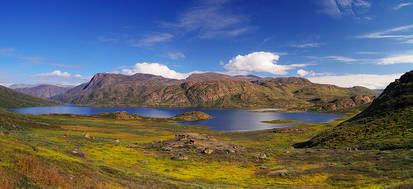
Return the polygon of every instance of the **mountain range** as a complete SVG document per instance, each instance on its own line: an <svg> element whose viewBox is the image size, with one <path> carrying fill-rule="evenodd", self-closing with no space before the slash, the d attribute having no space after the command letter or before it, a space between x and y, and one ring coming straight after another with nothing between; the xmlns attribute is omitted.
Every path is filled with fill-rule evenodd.
<svg viewBox="0 0 413 189"><path fill-rule="evenodd" d="M369 104L379 94L375 91L362 87L345 88L324 84L315 84L304 78L291 77L271 78L272 77L263 78L251 75L243 76L231 76L223 74L210 72L211 73L199 73L190 75L187 79L182 80L170 79L159 76L147 74L124 75L120 74L101 73L97 74L88 82L75 87L62 94L50 98L56 100L66 103L95 106L114 106L137 107L173 107L177 108L190 107L215 108L256 108L261 107L284 108L292 108L300 110L331 111L342 111L360 106Z"/></svg>
<svg viewBox="0 0 413 189"><path fill-rule="evenodd" d="M380 149L384 150L389 149L413 148L413 70L406 73L399 79L387 86L381 95L373 101L371 105L359 114L328 131L317 136L307 142L295 145L299 147L315 147L313 146L334 148L347 147L351 147L359 149Z"/></svg>
<svg viewBox="0 0 413 189"><path fill-rule="evenodd" d="M58 102L46 100L38 97L21 93L8 88L3 86L0 86L0 108L13 108L22 107L43 106L48 106L60 104Z"/></svg>
<svg viewBox="0 0 413 189"><path fill-rule="evenodd" d="M23 85L13 85L9 87L19 92L26 93L24 94L34 95L45 99L49 99L51 97L58 95L63 94L69 90L70 89L74 87L75 86L67 85L59 85L45 84L42 84L38 85L27 86Z"/></svg>

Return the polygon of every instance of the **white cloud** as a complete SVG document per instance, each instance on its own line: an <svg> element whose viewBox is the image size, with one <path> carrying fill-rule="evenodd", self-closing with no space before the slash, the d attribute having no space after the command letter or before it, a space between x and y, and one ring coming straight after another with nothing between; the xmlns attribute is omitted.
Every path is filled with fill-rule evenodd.
<svg viewBox="0 0 413 189"><path fill-rule="evenodd" d="M78 79L85 80L89 80L93 77L89 76L84 76L80 74L75 74L74 77Z"/></svg>
<svg viewBox="0 0 413 189"><path fill-rule="evenodd" d="M365 55L370 55L379 54L377 52L367 51L360 51L355 53L358 53L356 54Z"/></svg>
<svg viewBox="0 0 413 189"><path fill-rule="evenodd" d="M171 39L175 36L169 33L159 33L157 34L148 35L143 38L139 40L129 40L129 43L133 46L138 47L147 46L151 46L157 43L163 42Z"/></svg>
<svg viewBox="0 0 413 189"><path fill-rule="evenodd" d="M34 75L36 76L45 76L45 77L49 76L64 77L70 77L71 75L71 74L67 72L63 72L59 70L55 70L55 71L48 73L42 73Z"/></svg>
<svg viewBox="0 0 413 189"><path fill-rule="evenodd" d="M385 65L394 64L411 63L413 63L413 52L412 54L396 55L391 56L389 57L383 58L378 60L377 64L381 64Z"/></svg>
<svg viewBox="0 0 413 189"><path fill-rule="evenodd" d="M326 56L322 57L316 56L304 56L307 58L315 60L327 60L331 61L348 62L353 62L360 61L359 59L349 58L351 57L337 56Z"/></svg>
<svg viewBox="0 0 413 189"><path fill-rule="evenodd" d="M169 52L168 55L169 58L175 60L181 58L185 58L185 55L181 52Z"/></svg>
<svg viewBox="0 0 413 189"><path fill-rule="evenodd" d="M371 3L367 1L363 0L323 0L321 1L323 8L321 12L333 17L337 18L345 16L356 16L356 17L360 14L361 14L367 10L371 7Z"/></svg>
<svg viewBox="0 0 413 189"><path fill-rule="evenodd" d="M180 73L170 69L168 66L162 64L156 63L149 63L143 62L145 63L139 63L135 64L132 68L128 69L122 69L122 73L128 75L132 75L138 73L151 74L161 76L166 78L179 79L184 79L189 76L192 72L190 73Z"/></svg>
<svg viewBox="0 0 413 189"><path fill-rule="evenodd" d="M345 62L354 62L358 60L356 59L347 57L339 56L326 56L325 58L336 61Z"/></svg>
<svg viewBox="0 0 413 189"><path fill-rule="evenodd" d="M181 14L176 22L172 23L164 22L163 25L167 27L171 27L180 30L184 32L197 32L199 38L211 38L220 37L237 36L245 33L249 31L254 28L244 24L248 21L247 16L240 13L236 13L230 9L234 6L228 4L231 2L224 0L206 0L202 1L196 1L197 5L194 6L185 11Z"/></svg>
<svg viewBox="0 0 413 189"><path fill-rule="evenodd" d="M412 29L413 29L413 25L404 25L406 26L402 26L382 31L356 36L356 38L365 39L393 39L398 40L403 42L401 43L413 43L413 35L411 34L406 34L406 32Z"/></svg>
<svg viewBox="0 0 413 189"><path fill-rule="evenodd" d="M393 10L398 10L404 7L413 5L413 3L401 3L399 4L394 7L393 6Z"/></svg>
<svg viewBox="0 0 413 189"><path fill-rule="evenodd" d="M299 69L297 72L297 74L301 76L302 77L306 76L310 74L311 73L307 71L302 69Z"/></svg>
<svg viewBox="0 0 413 189"><path fill-rule="evenodd" d="M332 76L307 77L311 82L325 84L331 84L336 85L342 87L346 87L361 86L366 87L372 89L382 89L386 87L389 83L394 81L394 80L399 78L402 74L389 74L385 75L371 74L348 74L350 75Z"/></svg>
<svg viewBox="0 0 413 189"><path fill-rule="evenodd" d="M284 75L288 74L287 70L293 69L299 67L304 67L308 65L304 64L280 65L275 64L279 61L279 55L269 52L255 52L245 55L239 55L233 58L226 64L223 66L231 73L237 73L244 74L250 72L265 72L270 73L276 75Z"/></svg>
<svg viewBox="0 0 413 189"><path fill-rule="evenodd" d="M319 43L303 43L301 44L295 44L291 45L292 47L301 48L314 48L319 47L323 44Z"/></svg>

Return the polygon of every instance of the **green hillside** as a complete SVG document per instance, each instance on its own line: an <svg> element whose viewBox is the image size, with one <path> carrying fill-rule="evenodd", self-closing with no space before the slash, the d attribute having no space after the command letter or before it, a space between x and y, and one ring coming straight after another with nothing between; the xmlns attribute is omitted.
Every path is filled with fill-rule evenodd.
<svg viewBox="0 0 413 189"><path fill-rule="evenodd" d="M376 100L365 110L351 119L330 130L315 137L306 143L298 144L295 146L304 146L309 147L316 146L337 148L346 147L361 149L390 149L413 148L413 71L410 71L394 82L390 84Z"/></svg>
<svg viewBox="0 0 413 189"><path fill-rule="evenodd" d="M59 104L57 102L45 100L40 98L24 94L2 86L0 86L0 108L14 108L21 107L42 106L46 106L55 105Z"/></svg>

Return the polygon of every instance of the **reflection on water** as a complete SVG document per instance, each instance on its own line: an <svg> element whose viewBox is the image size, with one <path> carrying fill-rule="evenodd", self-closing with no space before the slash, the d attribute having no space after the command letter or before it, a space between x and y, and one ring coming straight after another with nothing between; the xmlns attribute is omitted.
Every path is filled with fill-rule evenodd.
<svg viewBox="0 0 413 189"><path fill-rule="evenodd" d="M329 121L344 116L342 115L330 114L308 113L304 112L282 113L267 112L263 113L256 113L248 112L248 110L242 110L236 109L232 110L200 109L178 109L156 108L102 108L68 105L61 105L63 106L40 107L18 108L8 110L10 111L37 115L40 114L48 114L52 113L63 114L76 114L89 115L106 112L126 111L130 113L135 113L149 117L169 117L189 111L201 111L213 116L213 119L203 121L195 122L177 123L184 125L199 125L208 126L210 129L222 131L246 131L268 129L278 127L284 127L293 125L295 124L269 124L263 123L260 121L275 120L275 119L282 120L295 120L299 122L314 123L320 123ZM260 109L260 111L265 110L277 110L275 109Z"/></svg>

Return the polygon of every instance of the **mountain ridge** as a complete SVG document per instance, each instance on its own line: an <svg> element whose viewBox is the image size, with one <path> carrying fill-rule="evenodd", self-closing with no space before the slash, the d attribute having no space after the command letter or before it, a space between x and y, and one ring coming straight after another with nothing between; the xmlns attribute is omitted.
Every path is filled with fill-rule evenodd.
<svg viewBox="0 0 413 189"><path fill-rule="evenodd" d="M38 97L33 96L18 92L8 88L0 85L0 108L13 108L26 107L41 106L45 106L58 105L59 103L52 101L42 99Z"/></svg>
<svg viewBox="0 0 413 189"><path fill-rule="evenodd" d="M25 94L32 95L46 99L57 95L62 94L74 87L76 86L62 86L50 84L41 84L39 85L38 85L31 87L15 88L14 90Z"/></svg>
<svg viewBox="0 0 413 189"><path fill-rule="evenodd" d="M68 103L97 106L119 106L152 107L191 107L214 108L245 108L268 107L293 108L320 111L337 111L342 109L351 108L363 104L369 103L377 93L364 87L348 88L343 88L332 85L318 84L312 83L308 79L295 77L263 78L256 76L231 76L219 73L209 73L193 74L186 79L181 80L164 78L165 77L148 74L139 74L129 75L102 73L96 74L89 82L78 86L71 89L64 94L53 97L52 99ZM365 99L365 101L355 100L356 99Z"/></svg>

